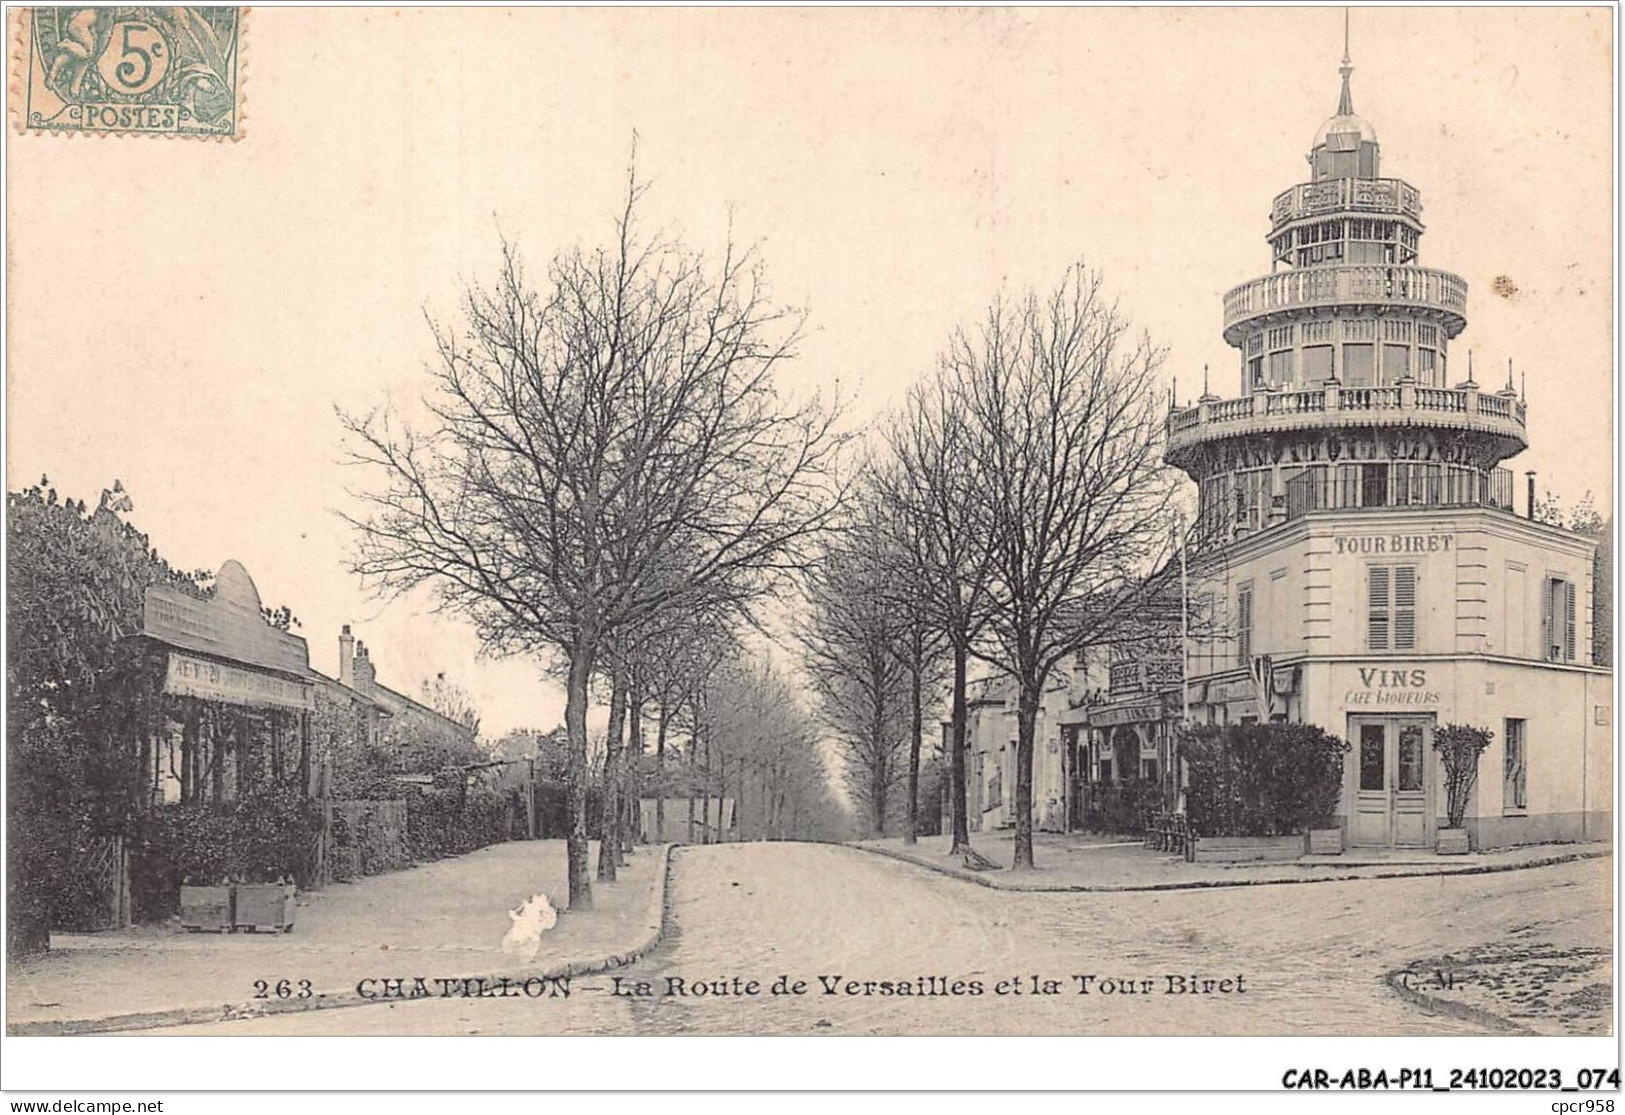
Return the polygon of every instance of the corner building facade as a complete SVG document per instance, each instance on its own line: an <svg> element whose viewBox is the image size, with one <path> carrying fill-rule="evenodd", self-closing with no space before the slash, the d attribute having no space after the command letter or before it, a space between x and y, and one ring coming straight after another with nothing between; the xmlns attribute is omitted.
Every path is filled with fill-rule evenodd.
<svg viewBox="0 0 1625 1115"><path fill-rule="evenodd" d="M1275 196L1270 212L1271 273L1236 286L1224 298L1224 340L1237 351L1241 394L1228 400L1209 394L1168 414L1166 458L1199 485L1199 542L1190 557L1190 608L1203 619L1187 652L1185 699L1198 722L1310 721L1350 742L1339 819L1346 847L1432 847L1445 821L1444 779L1431 737L1451 721L1492 730L1465 823L1475 847L1608 837L1612 821L1611 671L1592 659L1593 540L1515 513L1513 474L1503 464L1526 448L1526 405L1511 383L1494 390L1479 385L1458 339L1468 324L1465 280L1421 264L1422 194L1404 179L1383 176L1377 132L1354 111L1346 56L1338 111L1315 133L1309 157L1310 179Z"/></svg>

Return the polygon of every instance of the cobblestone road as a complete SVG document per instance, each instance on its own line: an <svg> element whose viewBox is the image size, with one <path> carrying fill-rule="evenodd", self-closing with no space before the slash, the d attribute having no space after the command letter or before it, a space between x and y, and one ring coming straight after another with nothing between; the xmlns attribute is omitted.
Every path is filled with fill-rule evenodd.
<svg viewBox="0 0 1625 1115"><path fill-rule="evenodd" d="M1130 894L1027 894L993 891L847 847L747 844L682 850L673 867L669 937L655 952L619 973L624 988L646 983L655 995L615 996L610 976L579 977L568 999L428 1000L162 1031L227 1034L1115 1034L1469 1034L1484 1027L1422 1010L1399 997L1381 981L1387 971L1452 950L1513 939L1565 947L1610 945L1610 859L1496 874ZM803 994L771 994L780 977L806 982ZM928 994L900 994L901 984Z"/></svg>

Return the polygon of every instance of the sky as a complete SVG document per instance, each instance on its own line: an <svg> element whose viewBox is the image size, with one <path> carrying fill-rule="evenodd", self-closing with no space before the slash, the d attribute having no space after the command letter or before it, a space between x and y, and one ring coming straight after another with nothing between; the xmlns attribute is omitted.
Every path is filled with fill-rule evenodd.
<svg viewBox="0 0 1625 1115"><path fill-rule="evenodd" d="M727 236L758 244L776 297L809 313L809 331L785 380L794 389L839 386L859 427L897 403L959 324L973 321L998 291L1050 286L1078 258L1099 269L1125 312L1167 351L1165 379L1191 398L1208 363L1216 394L1239 392L1239 360L1219 336L1223 292L1268 270L1267 217L1272 196L1305 178L1311 136L1337 104L1342 8L1247 9L727 10L254 9L244 29L245 136L235 142L8 134L7 486L14 491L47 474L62 493L89 501L119 478L160 554L185 569L243 561L267 604L291 606L317 669L336 675L339 625L353 623L386 685L409 692L441 670L473 693L488 733L558 724L564 697L537 661L481 659L475 631L421 597L374 599L346 568L354 541L339 515L364 477L346 464L336 408L359 413L390 400L410 409L426 383L430 317L455 324L459 289L493 273L504 234L537 269L557 249L608 239L635 132L648 221L710 252ZM1542 490L1612 502L1612 11L1604 8L1375 8L1352 13L1353 101L1381 138L1384 171L1420 188L1425 206L1421 261L1469 281L1469 325L1451 355L1473 349L1479 382L1499 388L1509 356L1528 380L1530 450L1509 466L1538 471Z"/></svg>

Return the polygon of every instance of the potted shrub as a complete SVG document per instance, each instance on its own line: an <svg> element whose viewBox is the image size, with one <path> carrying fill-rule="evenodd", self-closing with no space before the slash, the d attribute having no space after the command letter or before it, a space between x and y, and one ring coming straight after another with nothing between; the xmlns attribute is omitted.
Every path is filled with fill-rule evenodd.
<svg viewBox="0 0 1625 1115"><path fill-rule="evenodd" d="M180 881L181 926L190 931L228 932L233 928L234 891L229 879L230 865L233 853L233 833L229 817L207 806L181 806L165 818L166 828L164 836L171 847Z"/></svg>
<svg viewBox="0 0 1625 1115"><path fill-rule="evenodd" d="M1479 758L1491 741L1493 735L1489 730L1470 725L1448 724L1435 730L1432 748L1439 754L1445 778L1447 827L1438 832L1437 851L1441 854L1464 854L1471 850L1469 837L1464 827L1464 818L1478 774Z"/></svg>
<svg viewBox="0 0 1625 1115"><path fill-rule="evenodd" d="M238 831L236 846L238 868L246 880L237 884L234 926L247 931L289 932L294 925L295 873L307 858L317 819L313 808L297 787L279 786L260 791L239 801L236 811Z"/></svg>

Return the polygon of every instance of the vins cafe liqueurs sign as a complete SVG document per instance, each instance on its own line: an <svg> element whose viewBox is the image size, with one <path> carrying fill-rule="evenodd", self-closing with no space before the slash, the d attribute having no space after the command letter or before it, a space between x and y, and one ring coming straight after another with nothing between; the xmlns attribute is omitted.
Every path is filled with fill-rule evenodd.
<svg viewBox="0 0 1625 1115"><path fill-rule="evenodd" d="M1430 681L1428 670L1420 667L1398 668L1388 666L1362 665L1355 668L1351 682L1345 690L1344 701L1347 705L1387 709L1392 708L1434 709L1442 704L1442 696L1438 690L1429 688Z"/></svg>

